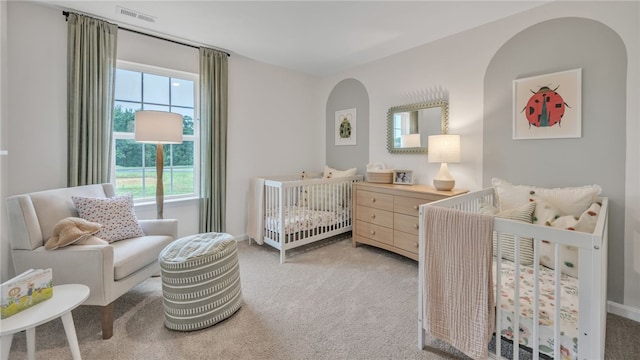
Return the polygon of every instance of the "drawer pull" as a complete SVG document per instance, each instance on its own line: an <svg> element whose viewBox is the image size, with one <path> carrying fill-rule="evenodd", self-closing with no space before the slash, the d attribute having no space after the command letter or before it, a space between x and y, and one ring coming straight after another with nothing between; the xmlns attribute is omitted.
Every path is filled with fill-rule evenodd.
<svg viewBox="0 0 640 360"><path fill-rule="evenodd" d="M414 210L418 210L419 206L418 208L418 205L414 205L413 208Z"/></svg>
<svg viewBox="0 0 640 360"><path fill-rule="evenodd" d="M373 219L377 218L376 217L376 215L375 214L371 214L370 218L371 217Z"/></svg>
<svg viewBox="0 0 640 360"><path fill-rule="evenodd" d="M372 230L370 231L371 235L375 235L375 230Z"/></svg>
<svg viewBox="0 0 640 360"><path fill-rule="evenodd" d="M420 245L417 243L415 243L414 246L417 247Z"/></svg>
<svg viewBox="0 0 640 360"><path fill-rule="evenodd" d="M414 228L417 229L419 228L419 224L414 224Z"/></svg>
<svg viewBox="0 0 640 360"><path fill-rule="evenodd" d="M375 198L371 198L371 202L374 203L375 203L376 199Z"/></svg>

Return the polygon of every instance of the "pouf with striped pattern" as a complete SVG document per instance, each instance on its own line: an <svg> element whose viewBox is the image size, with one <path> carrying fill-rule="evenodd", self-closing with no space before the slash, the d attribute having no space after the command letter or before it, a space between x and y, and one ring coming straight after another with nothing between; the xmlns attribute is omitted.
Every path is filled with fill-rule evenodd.
<svg viewBox="0 0 640 360"><path fill-rule="evenodd" d="M159 262L161 269L165 323L166 327L173 330L188 331L196 330L211 326L227 318L236 312L241 306L241 289L239 267L237 252L237 242L230 234L213 232L194 235L179 239L166 246L159 255Z"/></svg>

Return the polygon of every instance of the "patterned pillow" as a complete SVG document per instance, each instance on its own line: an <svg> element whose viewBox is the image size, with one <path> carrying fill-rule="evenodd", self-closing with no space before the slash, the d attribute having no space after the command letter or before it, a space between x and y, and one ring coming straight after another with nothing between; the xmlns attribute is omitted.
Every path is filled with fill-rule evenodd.
<svg viewBox="0 0 640 360"><path fill-rule="evenodd" d="M572 215L562 216L547 224L547 226L573 231L592 233L595 229L597 218L601 208L601 204L594 203L578 218ZM561 268L561 272L569 276L577 278L579 269L578 264L578 259L579 255L578 248L571 246L561 245L562 257ZM540 264L545 266L551 269L555 269L555 245L548 241L542 240L540 248Z"/></svg>
<svg viewBox="0 0 640 360"><path fill-rule="evenodd" d="M139 224L133 208L133 199L131 194L111 198L94 198L71 196L80 217L86 220L102 224L102 228L94 235L111 243L120 240L143 236L145 235Z"/></svg>

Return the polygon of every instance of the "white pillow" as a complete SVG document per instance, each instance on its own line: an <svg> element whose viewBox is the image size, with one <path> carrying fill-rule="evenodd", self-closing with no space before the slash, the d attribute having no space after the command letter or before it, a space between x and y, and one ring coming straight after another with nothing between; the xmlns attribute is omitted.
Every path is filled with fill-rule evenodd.
<svg viewBox="0 0 640 360"><path fill-rule="evenodd" d="M492 178L492 185L495 191L498 201L500 211L508 210L519 207L528 202L530 197L534 193L538 195L559 209L564 214L579 216L593 203L600 194L602 189L597 185L592 185L577 187L553 188L545 188L527 185L514 185L504 180L497 178Z"/></svg>
<svg viewBox="0 0 640 360"><path fill-rule="evenodd" d="M579 218L569 215L563 216L558 218L546 226L568 230L592 233L595 229L598 215L602 206L597 203L593 203ZM579 268L578 265L578 259L579 255L578 248L571 246L561 245L562 253L561 272L569 276L578 277ZM547 241L543 240L540 247L540 264L552 269L555 269L555 245Z"/></svg>
<svg viewBox="0 0 640 360"><path fill-rule="evenodd" d="M329 178L346 177L355 176L357 171L357 168L352 168L345 170L340 170L332 168L326 165L325 165L324 169L323 178Z"/></svg>
<svg viewBox="0 0 640 360"><path fill-rule="evenodd" d="M105 240L110 243L120 240L143 236L145 235L139 224L133 208L133 199L131 194L111 198L95 198L72 196L72 199L80 217L89 221L101 224L102 228L94 235L99 238Z"/></svg>

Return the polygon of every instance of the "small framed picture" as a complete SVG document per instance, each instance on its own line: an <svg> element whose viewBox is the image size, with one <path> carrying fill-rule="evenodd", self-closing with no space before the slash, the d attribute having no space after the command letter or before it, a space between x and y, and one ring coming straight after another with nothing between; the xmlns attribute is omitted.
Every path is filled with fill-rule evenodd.
<svg viewBox="0 0 640 360"><path fill-rule="evenodd" d="M409 185L413 184L413 171L409 170L394 170L393 175L393 184L396 184Z"/></svg>

